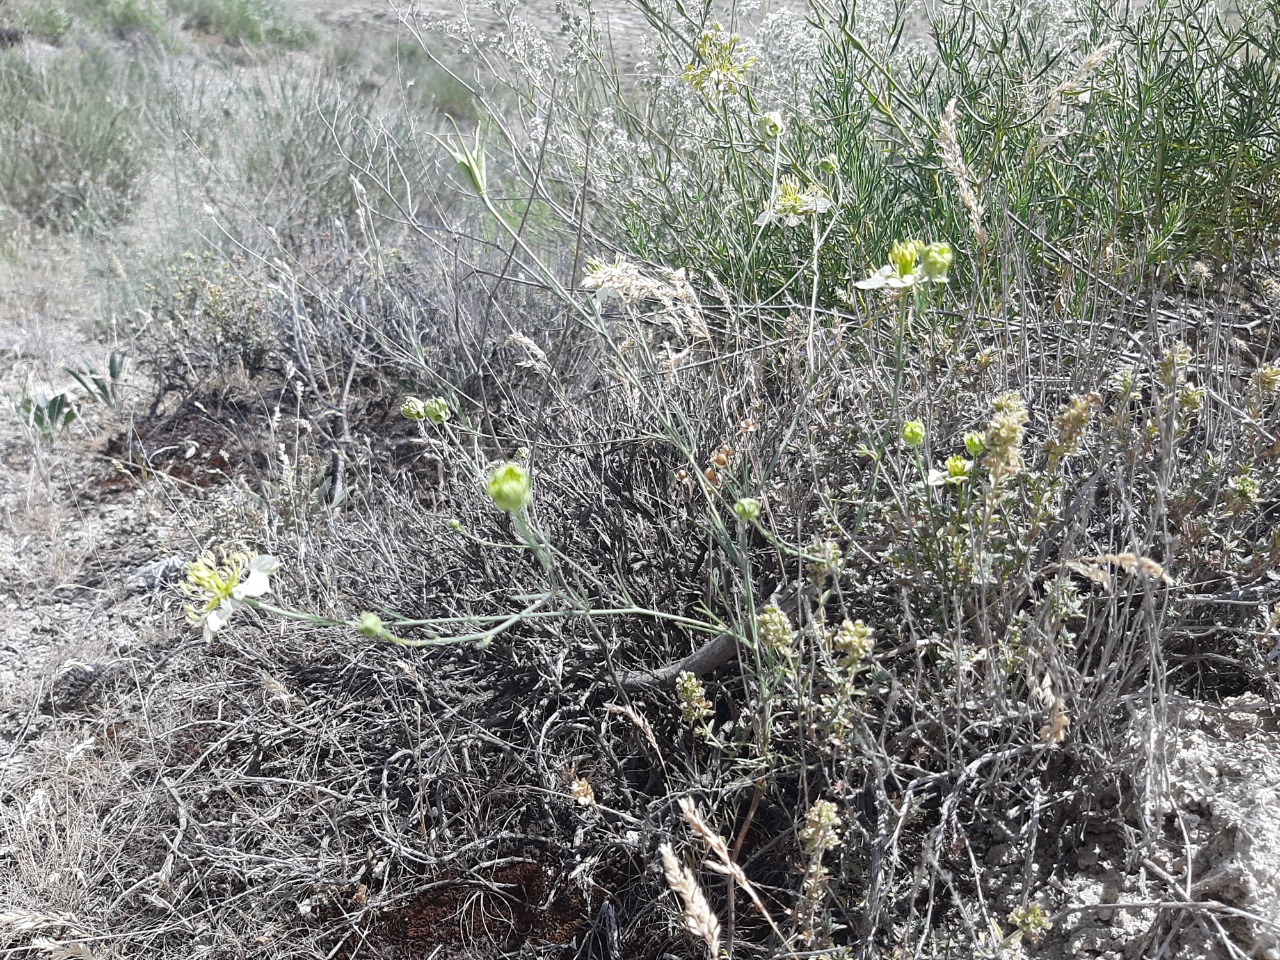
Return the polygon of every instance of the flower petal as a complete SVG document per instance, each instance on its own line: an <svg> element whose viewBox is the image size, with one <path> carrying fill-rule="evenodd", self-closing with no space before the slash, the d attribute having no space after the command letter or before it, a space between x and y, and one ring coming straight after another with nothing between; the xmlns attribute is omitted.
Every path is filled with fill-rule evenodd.
<svg viewBox="0 0 1280 960"><path fill-rule="evenodd" d="M280 566L278 559L270 555L256 555L249 563L248 569L255 572L260 571L269 574L274 573Z"/></svg>
<svg viewBox="0 0 1280 960"><path fill-rule="evenodd" d="M232 600L224 600L221 604L209 611L205 618L204 625L204 636L206 640L210 640L214 633L226 626L235 610L237 605Z"/></svg>
<svg viewBox="0 0 1280 960"><path fill-rule="evenodd" d="M237 600L261 596L271 590L268 575L265 571L253 569L243 581L235 586L232 591L232 597Z"/></svg>
<svg viewBox="0 0 1280 960"><path fill-rule="evenodd" d="M269 555L258 555L251 560L248 566L248 575L232 589L232 596L236 601L248 597L258 597L270 591L269 575L279 568L279 560Z"/></svg>

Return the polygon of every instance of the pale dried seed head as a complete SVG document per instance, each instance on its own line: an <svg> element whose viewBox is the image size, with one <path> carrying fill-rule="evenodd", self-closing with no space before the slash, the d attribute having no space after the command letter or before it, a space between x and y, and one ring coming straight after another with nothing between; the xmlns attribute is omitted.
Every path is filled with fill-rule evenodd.
<svg viewBox="0 0 1280 960"><path fill-rule="evenodd" d="M985 211L975 189L971 173L965 162L958 141L956 126L956 101L954 97L948 104L939 125L939 148L944 167L948 170L956 184L961 204L967 211L972 232L980 247L986 242L987 234L982 222Z"/></svg>
<svg viewBox="0 0 1280 960"><path fill-rule="evenodd" d="M506 344L520 348L525 354L525 359L518 361L516 365L527 368L532 368L545 377L549 377L553 371L547 354L535 342L520 331L514 331L508 336Z"/></svg>
<svg viewBox="0 0 1280 960"><path fill-rule="evenodd" d="M670 888L681 898L687 928L706 943L713 959L718 957L720 948L720 924L705 895L691 872L676 857L670 845L663 844L658 848L663 862L664 874Z"/></svg>
<svg viewBox="0 0 1280 960"><path fill-rule="evenodd" d="M1086 55L1076 73L1075 78L1077 82L1086 78L1102 66L1120 47L1120 42L1112 41L1098 48Z"/></svg>

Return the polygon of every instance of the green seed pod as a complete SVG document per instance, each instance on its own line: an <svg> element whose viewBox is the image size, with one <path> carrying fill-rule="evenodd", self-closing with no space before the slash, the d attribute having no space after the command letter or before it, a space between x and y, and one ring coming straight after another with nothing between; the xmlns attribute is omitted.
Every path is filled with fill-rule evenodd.
<svg viewBox="0 0 1280 960"><path fill-rule="evenodd" d="M392 639L392 636L379 616L371 612L365 612L360 615L356 625L356 632L362 636L373 639Z"/></svg>

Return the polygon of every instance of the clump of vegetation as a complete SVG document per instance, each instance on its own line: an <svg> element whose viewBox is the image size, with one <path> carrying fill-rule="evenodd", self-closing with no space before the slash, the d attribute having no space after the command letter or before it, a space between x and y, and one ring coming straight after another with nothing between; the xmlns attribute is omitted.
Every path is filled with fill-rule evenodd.
<svg viewBox="0 0 1280 960"><path fill-rule="evenodd" d="M20 48L0 52L0 204L32 225L60 231L108 226L121 220L131 211L146 164L147 143L139 118L139 104L145 97L145 71L101 48L72 53L41 66L28 59Z"/></svg>
<svg viewBox="0 0 1280 960"><path fill-rule="evenodd" d="M1065 260L1099 266L1110 280L1157 269L1183 270L1196 260L1256 255L1275 239L1278 157L1275 138L1258 106L1278 94L1270 63L1276 55L1275 11L1265 3L1222 13L1211 3L1161 3L1141 16L1026 4L982 4L944 3L929 17L926 42L906 37L904 21L874 4L831 9L818 2L812 22L787 26L792 46L805 45L811 56L798 62L760 63L753 44L712 27L661 30L656 54L667 67L642 110L611 114L615 131L633 144L613 182L625 183L626 239L637 251L659 260L701 264L745 296L767 297L795 282L812 258L824 296L831 298L860 263L873 261L901 237L927 232L951 238L967 277L994 266L1001 231L1016 231L1019 251L1050 270ZM761 229L760 214L784 202L789 192L821 199L777 230ZM678 175L650 178L643 170L672 169ZM687 60L683 84L671 78Z"/></svg>
<svg viewBox="0 0 1280 960"><path fill-rule="evenodd" d="M61 45L76 33L87 37L101 32L117 38L127 38L139 32L155 36L162 35L165 24L164 12L157 0L16 0L11 15L19 27L28 34Z"/></svg>
<svg viewBox="0 0 1280 960"><path fill-rule="evenodd" d="M909 25L897 8L813 1L808 20L782 13L722 26L677 4L647 3L641 66L609 56L592 11L563 10L562 34L550 41L513 7L482 31L465 18L445 33L488 73L451 126L411 97L357 102L346 79L203 92L173 107L174 125L201 155L176 184L198 183L210 243L131 295L131 354L181 401L147 420L198 419L236 483L189 522L203 528L185 583L193 638L182 663L214 674L136 754L140 818L176 818L181 836L129 853L101 896L140 924L137 941L179 955L195 941L183 925L228 902L321 956L356 942L433 949L454 935L595 956L1017 956L1048 940L1070 909L1055 881L1093 831L1111 830L1136 862L1167 842L1165 756L1148 745L1174 700L1278 695L1269 656L1276 592L1280 361L1268 327L1275 307L1266 258L1276 239L1277 132L1258 106L1277 100L1275 4L1222 13L1196 0L1125 12L948 2ZM419 78L443 68L437 37L411 18ZM1135 901L1179 901L1179 879L1148 872ZM1212 928L1225 952L1252 949L1252 927ZM1181 921L1159 912L1149 933L1176 939Z"/></svg>
<svg viewBox="0 0 1280 960"><path fill-rule="evenodd" d="M310 28L287 15L274 0L168 0L168 9L182 19L184 28L219 37L232 46L267 43L289 48L305 48L315 41L315 34Z"/></svg>

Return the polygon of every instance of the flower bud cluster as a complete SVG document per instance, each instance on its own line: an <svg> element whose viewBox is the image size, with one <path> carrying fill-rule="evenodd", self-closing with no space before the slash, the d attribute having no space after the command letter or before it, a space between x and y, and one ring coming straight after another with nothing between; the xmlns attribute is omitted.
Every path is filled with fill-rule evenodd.
<svg viewBox="0 0 1280 960"><path fill-rule="evenodd" d="M449 420L451 415L447 400L441 397L437 397L424 400L410 396L405 399L401 408L401 415L407 419L418 421L426 420L439 425Z"/></svg>
<svg viewBox="0 0 1280 960"><path fill-rule="evenodd" d="M1101 398L1097 393L1091 393L1084 396L1075 396L1061 409L1054 419L1054 429L1055 435L1046 445L1050 466L1054 465L1066 457L1078 452L1085 432L1102 403Z"/></svg>
<svg viewBox="0 0 1280 960"><path fill-rule="evenodd" d="M712 705L707 697L704 685L694 674L688 671L683 671L678 674L676 681L677 698L684 720L689 723L697 723L712 715Z"/></svg>
<svg viewBox="0 0 1280 960"><path fill-rule="evenodd" d="M794 646L795 632L785 612L775 604L768 604L757 616L757 634L763 643L779 651L789 651Z"/></svg>
<svg viewBox="0 0 1280 960"><path fill-rule="evenodd" d="M852 622L846 619L839 628L829 633L828 637L832 650L844 660L846 667L854 668L869 656L874 646L874 631L860 619Z"/></svg>
<svg viewBox="0 0 1280 960"><path fill-rule="evenodd" d="M994 405L994 415L985 434L986 462L993 482L997 484L1006 479L1017 476L1022 471L1023 463L1021 448L1028 415L1025 403L1016 392L1010 392L997 399Z"/></svg>
<svg viewBox="0 0 1280 960"><path fill-rule="evenodd" d="M805 824L800 831L800 838L806 853L816 859L840 844L842 823L835 804L827 800L817 800L807 813Z"/></svg>

